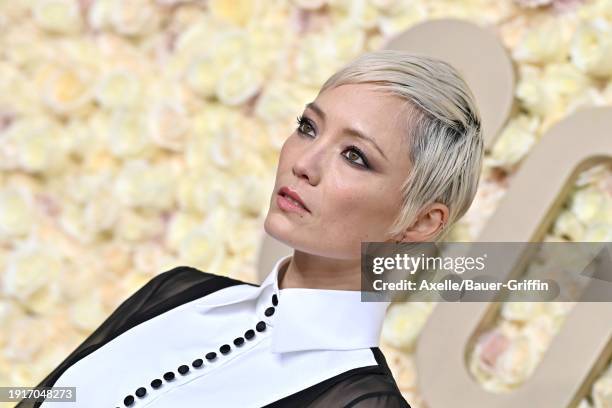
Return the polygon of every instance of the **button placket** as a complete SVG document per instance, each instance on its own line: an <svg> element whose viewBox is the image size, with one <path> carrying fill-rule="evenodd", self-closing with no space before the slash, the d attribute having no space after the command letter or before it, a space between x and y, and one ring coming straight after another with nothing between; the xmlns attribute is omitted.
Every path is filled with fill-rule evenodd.
<svg viewBox="0 0 612 408"><path fill-rule="evenodd" d="M234 339L232 343L236 348L241 347L247 342L253 341L257 334L266 331L267 325L265 321L261 320L255 324L255 330L251 329L246 330L243 335ZM132 406L147 395L147 388L143 386L136 388L134 393L138 399L135 399L133 395L129 394L123 400L124 406L128 407ZM264 310L264 315L268 318L274 315L278 301L278 297L275 292L271 297L271 305ZM215 351L209 351L203 356L207 361L212 364L220 358ZM190 365L196 370L201 370L206 368L202 358L196 358ZM168 383L172 383L177 377L173 371L168 371L161 377ZM228 344L223 344L218 349L222 356L230 354L233 348ZM151 390L157 390L163 386L163 382L159 377L150 382ZM177 368L178 373L182 376L188 375L190 371L190 366L183 364Z"/></svg>

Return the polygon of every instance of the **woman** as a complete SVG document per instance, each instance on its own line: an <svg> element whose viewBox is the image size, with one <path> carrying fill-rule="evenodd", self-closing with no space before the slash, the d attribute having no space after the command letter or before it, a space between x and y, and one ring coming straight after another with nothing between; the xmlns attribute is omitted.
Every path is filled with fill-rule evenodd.
<svg viewBox="0 0 612 408"><path fill-rule="evenodd" d="M378 346L380 333L388 302L360 302L360 242L415 242L438 241L471 204L478 185L483 149L479 115L472 94L458 72L440 60L393 50L382 50L361 55L329 78L298 119L298 126L285 142L280 153L275 185L264 227L271 236L295 248L294 254L279 259L261 286L183 266L161 273L121 304L103 324L38 385L43 386L76 386L76 403L44 402L43 406L132 407L410 407L399 390Z"/></svg>

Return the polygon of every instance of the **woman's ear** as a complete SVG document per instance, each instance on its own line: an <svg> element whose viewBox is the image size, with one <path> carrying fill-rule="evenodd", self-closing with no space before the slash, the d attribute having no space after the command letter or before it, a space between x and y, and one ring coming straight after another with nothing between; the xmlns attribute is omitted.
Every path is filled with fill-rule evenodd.
<svg viewBox="0 0 612 408"><path fill-rule="evenodd" d="M429 241L440 233L445 227L448 219L449 211L448 207L444 204L435 202L429 205L426 209L421 211L412 225L405 230L402 236L395 241L396 243L403 242L418 242Z"/></svg>

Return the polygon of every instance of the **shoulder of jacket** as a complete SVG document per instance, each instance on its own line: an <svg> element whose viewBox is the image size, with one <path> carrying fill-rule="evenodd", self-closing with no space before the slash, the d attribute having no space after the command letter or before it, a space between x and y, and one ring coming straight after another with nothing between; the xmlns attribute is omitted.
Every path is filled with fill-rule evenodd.
<svg viewBox="0 0 612 408"><path fill-rule="evenodd" d="M222 282L223 286L229 286L242 284L254 286L258 286L257 284L240 280L226 276L204 271L194 267L183 265L179 265L158 274L151 279L149 283L153 285L164 284L167 282L179 282L183 284L196 284L213 280Z"/></svg>

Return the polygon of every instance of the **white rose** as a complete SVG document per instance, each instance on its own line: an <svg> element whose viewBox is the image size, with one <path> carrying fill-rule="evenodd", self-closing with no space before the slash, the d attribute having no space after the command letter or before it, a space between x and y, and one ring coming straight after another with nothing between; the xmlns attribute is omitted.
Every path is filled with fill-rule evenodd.
<svg viewBox="0 0 612 408"><path fill-rule="evenodd" d="M494 376L507 386L514 387L524 382L532 373L540 359L540 354L536 345L527 336L520 336L510 340L508 348L498 357L494 370Z"/></svg>
<svg viewBox="0 0 612 408"><path fill-rule="evenodd" d="M433 304L426 302L401 302L390 305L386 315L381 334L384 341L395 347L409 349L413 348L414 344L433 308Z"/></svg>
<svg viewBox="0 0 612 408"><path fill-rule="evenodd" d="M241 58L238 58L227 67L225 71L219 79L216 85L215 91L219 101L227 105L233 106L242 104L255 95L261 88L264 81L264 77L258 70L253 68L248 61Z"/></svg>
<svg viewBox="0 0 612 408"><path fill-rule="evenodd" d="M140 98L142 94L143 88L140 80L136 74L126 69L114 69L101 77L95 88L95 98L104 108L111 109L134 107L140 102Z"/></svg>
<svg viewBox="0 0 612 408"><path fill-rule="evenodd" d="M171 249L176 251L181 242L190 232L198 227L203 222L203 217L198 216L190 212L176 212L173 216L168 225L167 232L165 236L165 244Z"/></svg>
<svg viewBox="0 0 612 408"><path fill-rule="evenodd" d="M71 34L79 32L82 27L82 22L78 3L72 0L37 0L33 5L32 14L35 22L42 28L52 32L67 34Z"/></svg>
<svg viewBox="0 0 612 408"><path fill-rule="evenodd" d="M120 213L115 230L115 237L122 241L133 242L137 242L145 240L157 238L163 235L165 226L163 221L159 215L152 212L126 208Z"/></svg>
<svg viewBox="0 0 612 408"><path fill-rule="evenodd" d="M226 255L223 241L220 236L214 233L214 229L202 226L192 231L180 242L178 251L180 259L187 264L206 272L217 273L225 260Z"/></svg>
<svg viewBox="0 0 612 408"><path fill-rule="evenodd" d="M428 11L426 5L421 2L415 2L409 3L401 1L403 2L399 2L399 7L394 7L394 12L387 14L381 16L378 21L378 27L385 39L389 39L410 27L425 20L428 16Z"/></svg>
<svg viewBox="0 0 612 408"><path fill-rule="evenodd" d="M69 202L65 202L63 205L59 220L59 224L63 231L73 238L77 240L81 243L89 244L95 241L97 234L96 230L89 225L85 220L82 206L80 205Z"/></svg>
<svg viewBox="0 0 612 408"><path fill-rule="evenodd" d="M298 7L307 10L316 10L321 8L327 4L329 0L292 0L290 1Z"/></svg>
<svg viewBox="0 0 612 408"><path fill-rule="evenodd" d="M167 101L160 101L151 105L147 114L147 126L148 132L153 142L157 145L172 151L183 151L189 125L187 112L184 106L177 101L171 100Z"/></svg>
<svg viewBox="0 0 612 408"><path fill-rule="evenodd" d="M591 75L599 77L608 77L612 75L612 24L608 21L602 18L598 18L583 23L576 31L571 41L571 46L570 53L572 61L578 68Z"/></svg>
<svg viewBox="0 0 612 408"><path fill-rule="evenodd" d="M582 223L589 224L598 213L603 205L605 198L601 192L592 187L585 187L577 190L571 198L570 205L570 209Z"/></svg>
<svg viewBox="0 0 612 408"><path fill-rule="evenodd" d="M33 78L38 87L42 102L58 114L70 114L72 115L88 113L91 107L89 103L92 99L93 93L93 89L91 85L93 81L93 74L82 65L59 65L47 64L39 67L35 73Z"/></svg>
<svg viewBox="0 0 612 408"><path fill-rule="evenodd" d="M523 322L528 321L536 315L541 314L543 310L540 303L538 302L510 301L512 302L504 302L501 309L501 314L505 319L518 321Z"/></svg>
<svg viewBox="0 0 612 408"><path fill-rule="evenodd" d="M111 0L108 6L108 20L115 31L121 34L131 36L138 36L148 34L154 32L159 28L161 21L161 14L151 0L132 0L128 1L118 0Z"/></svg>
<svg viewBox="0 0 612 408"><path fill-rule="evenodd" d="M207 6L212 16L222 21L238 26L246 26L249 21L255 16L259 3L258 1L248 0L209 0Z"/></svg>
<svg viewBox="0 0 612 408"><path fill-rule="evenodd" d="M162 270L167 263L175 261L161 244L157 243L146 242L135 246L133 254L133 262L136 269L140 272L146 274L151 274L155 275L158 271Z"/></svg>
<svg viewBox="0 0 612 408"><path fill-rule="evenodd" d="M533 28L525 32L522 38L512 52L513 58L519 61L533 63L546 63L559 61L563 61L567 58L568 52L568 42L571 31L567 24L560 24L558 18L549 17L531 27Z"/></svg>
<svg viewBox="0 0 612 408"><path fill-rule="evenodd" d="M147 207L162 210L170 209L174 202L175 188L176 178L178 175L175 167L167 164L150 164L144 160L138 159L126 163L123 168L117 176L114 188L115 194L119 201L128 206L139 207Z"/></svg>
<svg viewBox="0 0 612 408"><path fill-rule="evenodd" d="M519 80L515 92L517 97L521 102L531 113L544 116L562 109L561 102L551 87L546 86L546 82L542 79L543 75L540 69L536 67L528 65L524 65L519 68L520 73Z"/></svg>
<svg viewBox="0 0 612 408"><path fill-rule="evenodd" d="M595 383L594 382L592 395L593 395L594 408L612 408L612 377L610 376L599 378Z"/></svg>
<svg viewBox="0 0 612 408"><path fill-rule="evenodd" d="M0 190L0 239L5 239L9 240L28 235L32 229L35 220L32 216L33 207L33 198L31 192L25 188L12 188L8 187Z"/></svg>
<svg viewBox="0 0 612 408"><path fill-rule="evenodd" d="M85 205L83 212L83 218L85 223L93 230L99 232L111 230L117 221L121 208L116 199L107 191L103 191Z"/></svg>
<svg viewBox="0 0 612 408"><path fill-rule="evenodd" d="M588 226L586 231L582 239L586 242L608 242L612 241L612 224L599 223Z"/></svg>
<svg viewBox="0 0 612 408"><path fill-rule="evenodd" d="M109 150L116 156L122 158L139 155L145 151L150 143L146 130L145 117L140 111L117 110L112 112L108 128L104 130Z"/></svg>
<svg viewBox="0 0 612 408"><path fill-rule="evenodd" d="M33 239L23 242L9 255L4 276L4 292L8 295L12 295L21 300L27 302L31 295L40 290L55 290L52 288L59 283L64 265L62 258L56 253L50 249L41 245Z"/></svg>
<svg viewBox="0 0 612 408"><path fill-rule="evenodd" d="M97 328L104 320L107 316L107 314L103 307L99 290L89 290L69 305L70 308L69 317L74 326L84 331L91 332Z"/></svg>
<svg viewBox="0 0 612 408"><path fill-rule="evenodd" d="M560 214L555 221L553 229L554 233L560 236L566 237L572 241L581 241L583 237L585 231L585 227L576 216L573 211L565 210Z"/></svg>
<svg viewBox="0 0 612 408"><path fill-rule="evenodd" d="M520 115L509 122L506 126L497 140L491 153L491 160L495 165L505 167L512 167L522 159L530 150L536 141L536 134L539 121L537 117L531 117L524 115Z"/></svg>

